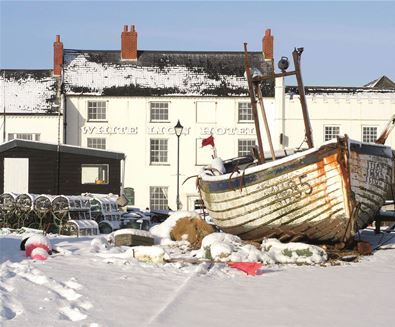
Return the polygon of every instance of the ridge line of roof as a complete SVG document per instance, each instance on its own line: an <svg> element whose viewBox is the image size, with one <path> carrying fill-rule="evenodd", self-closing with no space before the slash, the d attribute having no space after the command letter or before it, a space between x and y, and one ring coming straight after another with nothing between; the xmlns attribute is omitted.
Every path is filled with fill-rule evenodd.
<svg viewBox="0 0 395 327"><path fill-rule="evenodd" d="M138 50L138 53L145 53L143 52L152 53L190 53L207 54L205 53L212 54L230 53L239 54L244 54L244 52L242 51L203 51L171 50ZM122 51L120 50L102 50L82 49L64 49L64 53L66 51L87 52L101 52L106 53L104 52L115 53L119 53ZM263 52L257 51L250 51L247 53L256 54L260 54Z"/></svg>

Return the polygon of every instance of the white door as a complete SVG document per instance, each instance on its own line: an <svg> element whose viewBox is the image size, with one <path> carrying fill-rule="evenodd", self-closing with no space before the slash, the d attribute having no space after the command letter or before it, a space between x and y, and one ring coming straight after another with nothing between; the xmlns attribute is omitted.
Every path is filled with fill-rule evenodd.
<svg viewBox="0 0 395 327"><path fill-rule="evenodd" d="M29 187L28 183L29 175L29 158L4 158L4 192L24 193L28 193L28 187Z"/></svg>

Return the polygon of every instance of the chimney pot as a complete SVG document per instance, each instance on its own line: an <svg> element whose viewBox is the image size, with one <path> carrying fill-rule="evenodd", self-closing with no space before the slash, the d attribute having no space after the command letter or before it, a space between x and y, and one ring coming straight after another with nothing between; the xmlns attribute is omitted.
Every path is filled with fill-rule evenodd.
<svg viewBox="0 0 395 327"><path fill-rule="evenodd" d="M121 60L137 60L137 33L135 30L135 26L133 25L130 26L130 31L127 30L128 25L124 25L124 30L121 35Z"/></svg>
<svg viewBox="0 0 395 327"><path fill-rule="evenodd" d="M274 39L272 35L271 34L271 29L266 29L265 32L265 34L262 40L262 49L263 55L265 60L273 60L274 56L274 52L273 47Z"/></svg>
<svg viewBox="0 0 395 327"><path fill-rule="evenodd" d="M56 76L60 76L61 74L63 62L63 44L64 43L60 42L60 35L56 35L56 40L53 45L54 53L54 62L53 75Z"/></svg>
<svg viewBox="0 0 395 327"><path fill-rule="evenodd" d="M124 25L124 32L128 32L128 25Z"/></svg>

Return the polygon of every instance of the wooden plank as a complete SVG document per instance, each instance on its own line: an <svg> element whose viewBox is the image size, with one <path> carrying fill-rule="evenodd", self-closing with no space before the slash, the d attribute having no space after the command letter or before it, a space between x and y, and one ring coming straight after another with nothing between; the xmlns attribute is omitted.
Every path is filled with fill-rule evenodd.
<svg viewBox="0 0 395 327"><path fill-rule="evenodd" d="M154 245L154 239L151 237L144 236L140 235L128 234L120 234L115 236L115 246L150 246Z"/></svg>

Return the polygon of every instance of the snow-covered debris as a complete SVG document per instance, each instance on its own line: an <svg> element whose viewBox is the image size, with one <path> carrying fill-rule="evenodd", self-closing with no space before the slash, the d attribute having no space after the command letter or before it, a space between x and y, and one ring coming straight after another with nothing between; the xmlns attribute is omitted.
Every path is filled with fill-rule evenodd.
<svg viewBox="0 0 395 327"><path fill-rule="evenodd" d="M226 233L214 233L209 235L208 235L203 239L202 244L202 248L205 249L210 248L212 244L216 242L220 242L227 243L231 245L240 245L242 241L241 240L238 236Z"/></svg>
<svg viewBox="0 0 395 327"><path fill-rule="evenodd" d="M211 259L215 261L232 262L262 262L268 264L274 263L273 261L267 254L262 252L254 246L250 244L244 244L239 237L231 234L223 233L214 233L206 236L203 240L201 249L196 252L196 257L207 259Z"/></svg>
<svg viewBox="0 0 395 327"><path fill-rule="evenodd" d="M150 230L150 232L154 237L156 244L162 244L162 245L175 243L171 239L171 234L170 236L171 231L175 226L178 220L182 218L188 217L195 218L200 218L199 214L195 212L191 211L178 211L173 213L162 223L158 225L153 226Z"/></svg>
<svg viewBox="0 0 395 327"><path fill-rule="evenodd" d="M262 251L264 251L277 263L290 264L288 263L303 264L317 264L324 263L327 259L327 255L325 251L320 247L303 243L294 242L286 243L281 243L279 240L271 238L272 239L266 239L262 241Z"/></svg>
<svg viewBox="0 0 395 327"><path fill-rule="evenodd" d="M25 244L25 252L27 257L31 256L32 252L35 248L41 248L48 252L50 252L52 249L51 243L49 239L45 236L41 234L35 234L30 236L27 240Z"/></svg>
<svg viewBox="0 0 395 327"><path fill-rule="evenodd" d="M92 251L90 252L94 252L96 253L109 248L110 247L109 244L108 240L104 237L102 236L95 238L91 241L90 247L91 246L90 250Z"/></svg>
<svg viewBox="0 0 395 327"><path fill-rule="evenodd" d="M115 237L119 235L123 235L127 234L140 236L147 237L152 237L152 234L148 231L136 229L130 228L126 228L115 231L110 235Z"/></svg>
<svg viewBox="0 0 395 327"><path fill-rule="evenodd" d="M138 246L132 248L133 252L133 257L139 260L140 261L156 263L164 263L164 261L170 259L170 257L168 254L162 247L158 246Z"/></svg>

